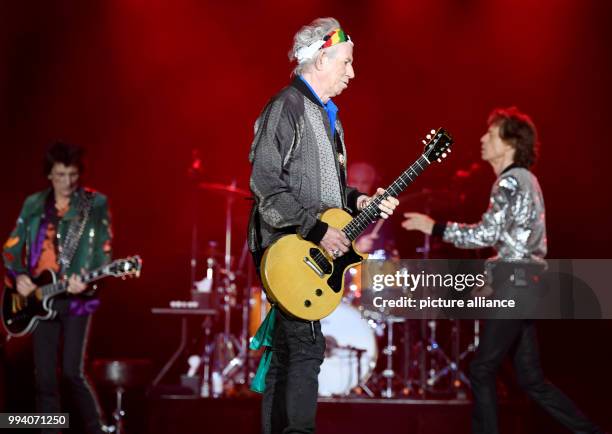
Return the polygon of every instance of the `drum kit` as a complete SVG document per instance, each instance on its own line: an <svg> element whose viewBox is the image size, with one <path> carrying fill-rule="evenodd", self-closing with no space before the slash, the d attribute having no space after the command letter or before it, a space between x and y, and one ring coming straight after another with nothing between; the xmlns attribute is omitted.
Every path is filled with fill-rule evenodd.
<svg viewBox="0 0 612 434"><path fill-rule="evenodd" d="M389 312L373 309L369 303L362 303L361 298L371 296L372 288L362 288L358 267L350 270L347 276L344 300L331 315L321 320L322 331L326 338L326 354L319 377L319 393L321 397L422 398L430 396L463 398L470 384L464 372L468 358L478 345L479 321L439 320L407 320ZM256 276L246 242L239 256L232 252L233 210L240 199L246 204L251 193L235 184L200 182L195 184L199 194L221 195L225 202L225 229L223 251L217 241L208 240L201 245L195 214L192 235L191 282L192 286L190 302L174 306L216 310L217 315L206 317L206 336L203 343L189 359L189 377L199 377L199 395L209 397L229 396L245 392L255 372L261 355L248 350L249 338L253 336L269 310L269 304ZM371 254L370 258L383 259L399 258L396 250L380 249ZM421 257L427 260L430 250L430 238L425 236L425 243L419 251Z"/></svg>
<svg viewBox="0 0 612 434"><path fill-rule="evenodd" d="M328 317L321 320L323 334L326 336L327 350L326 358L321 367L319 395L329 397L366 396L372 398L423 398L428 397L465 398L469 383L465 370L468 357L477 349L479 337L479 321L408 319L393 310L375 308L370 301L374 295L374 289L361 287L360 271L357 267L350 271L342 304ZM381 267L397 258L390 257L388 252L381 249L370 254L370 258L380 260ZM376 296L385 296L384 291L376 291ZM468 325L463 332L460 327Z"/></svg>

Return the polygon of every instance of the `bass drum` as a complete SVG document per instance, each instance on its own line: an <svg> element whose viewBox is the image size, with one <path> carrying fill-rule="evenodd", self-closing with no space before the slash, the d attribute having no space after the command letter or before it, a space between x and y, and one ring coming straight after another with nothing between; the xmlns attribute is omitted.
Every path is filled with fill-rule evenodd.
<svg viewBox="0 0 612 434"><path fill-rule="evenodd" d="M378 352L374 329L369 324L367 320L363 319L358 309L346 303L341 303L332 314L321 320L322 332L326 340L326 356L319 375L319 396L347 395L360 383L357 378L357 350L365 350L361 353L360 380L364 384L370 376L376 364Z"/></svg>

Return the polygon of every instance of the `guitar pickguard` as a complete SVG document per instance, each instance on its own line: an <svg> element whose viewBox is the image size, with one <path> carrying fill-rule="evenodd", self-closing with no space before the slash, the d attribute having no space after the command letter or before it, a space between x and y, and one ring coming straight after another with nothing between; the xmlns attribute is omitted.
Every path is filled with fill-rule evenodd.
<svg viewBox="0 0 612 434"><path fill-rule="evenodd" d="M343 289L342 281L343 283L343 277L346 269L352 265L357 263L363 260L363 257L356 253L352 246L351 246L349 251L344 254L338 258L334 260L333 272L327 281L328 284L333 291L337 293L341 292Z"/></svg>
<svg viewBox="0 0 612 434"><path fill-rule="evenodd" d="M311 248L309 251L310 258L311 258L321 271L324 274L331 274L333 267L332 265L318 248Z"/></svg>

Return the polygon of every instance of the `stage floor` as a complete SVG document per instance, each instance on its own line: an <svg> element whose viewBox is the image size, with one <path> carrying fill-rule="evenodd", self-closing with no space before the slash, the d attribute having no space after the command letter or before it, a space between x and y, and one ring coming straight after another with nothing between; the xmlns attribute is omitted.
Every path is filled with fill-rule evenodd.
<svg viewBox="0 0 612 434"><path fill-rule="evenodd" d="M366 399L320 398L317 416L317 434L337 434L341 433L362 434L378 433L391 434L470 434L471 401L443 400L386 399ZM260 398L208 399L177 395L163 395L149 398L148 419L148 432L152 434L229 434L260 434ZM503 434L514 434L532 432L543 433L531 429L525 426L525 405L521 403L508 403L500 405L500 422ZM552 434L557 432L554 428L546 433Z"/></svg>

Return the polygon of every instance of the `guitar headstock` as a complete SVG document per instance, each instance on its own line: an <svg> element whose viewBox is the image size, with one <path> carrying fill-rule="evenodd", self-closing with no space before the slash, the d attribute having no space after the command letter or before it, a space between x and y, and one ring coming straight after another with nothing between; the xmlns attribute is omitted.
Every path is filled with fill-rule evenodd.
<svg viewBox="0 0 612 434"><path fill-rule="evenodd" d="M436 130L431 130L429 134L426 135L426 139L423 140L423 144L426 146L423 154L427 159L430 162L436 161L441 162L443 158L446 158L451 151L450 147L454 142L454 140L450 134L443 128L439 128Z"/></svg>
<svg viewBox="0 0 612 434"><path fill-rule="evenodd" d="M105 267L108 274L116 277L120 277L124 278L128 276L138 277L140 274L142 266L142 261L140 256L136 255L131 257L115 260L109 264Z"/></svg>

